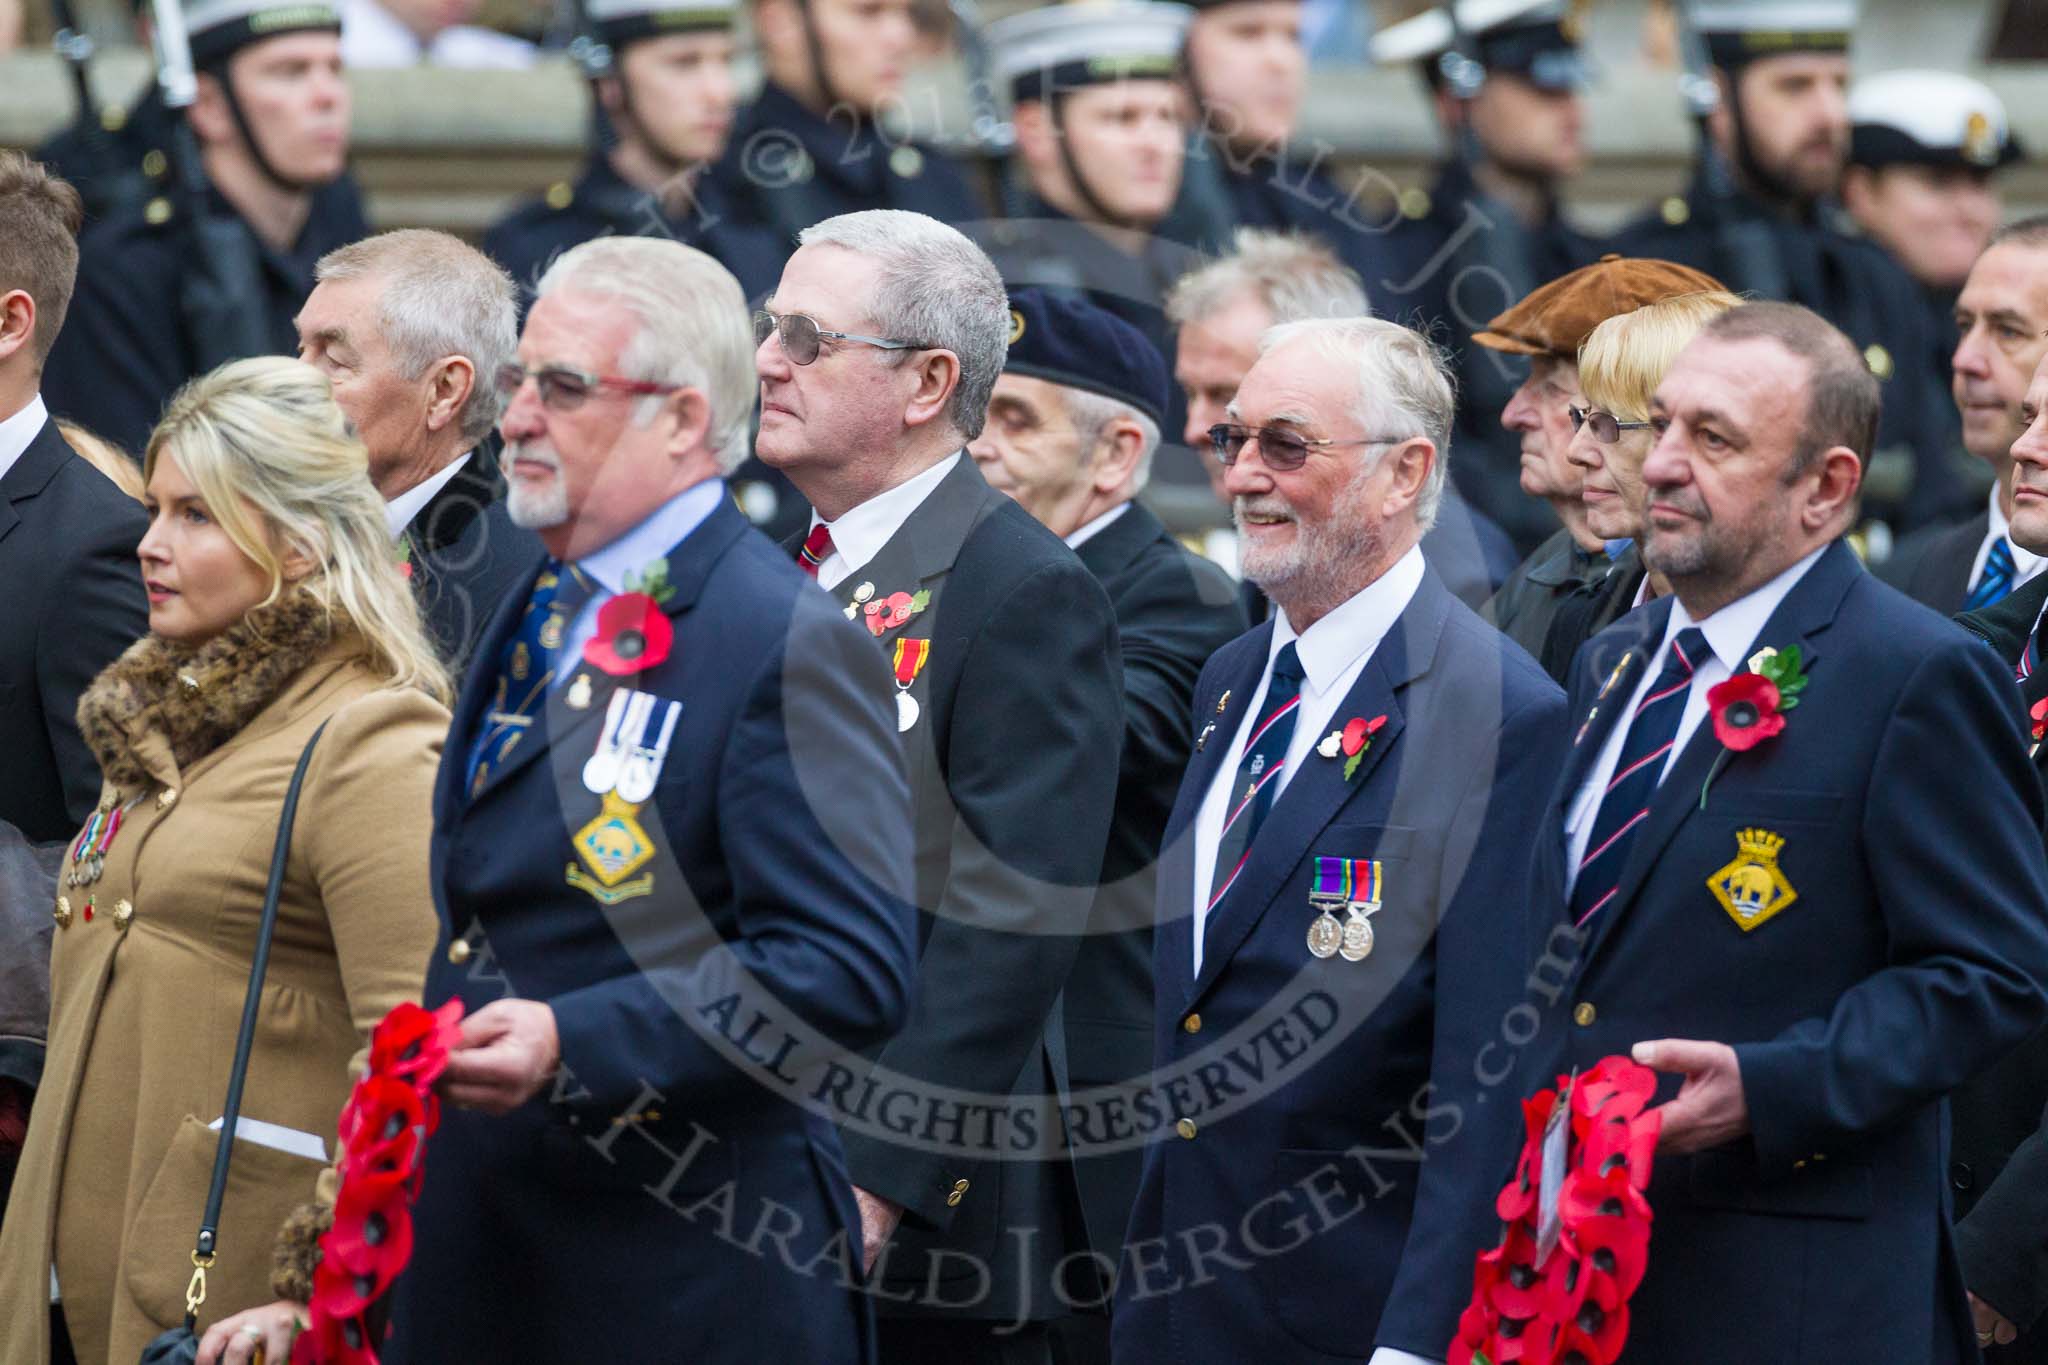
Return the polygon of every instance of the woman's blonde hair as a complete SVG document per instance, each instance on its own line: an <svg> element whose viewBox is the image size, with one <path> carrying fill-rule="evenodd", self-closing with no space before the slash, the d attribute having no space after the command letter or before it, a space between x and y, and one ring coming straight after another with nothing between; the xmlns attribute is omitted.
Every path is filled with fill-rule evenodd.
<svg viewBox="0 0 2048 1365"><path fill-rule="evenodd" d="M1727 291L1703 291L1669 297L1609 318L1597 325L1582 344L1578 358L1580 389L1591 404L1625 422L1648 419L1652 394L1677 356L1712 319L1744 303L1740 297Z"/></svg>
<svg viewBox="0 0 2048 1365"><path fill-rule="evenodd" d="M394 686L414 686L445 702L452 696L448 674L424 631L413 594L399 571L383 503L368 478L366 449L350 431L325 377L310 365L280 356L235 361L189 382L175 394L148 443L143 466L146 481L164 453L172 454L227 536L271 578L270 602L285 590L284 561L295 548L316 568L298 584L362 639L365 654Z"/></svg>
<svg viewBox="0 0 2048 1365"><path fill-rule="evenodd" d="M135 462L128 454L97 434L68 420L58 419L56 424L61 435L77 454L109 479L124 493L139 502L144 499L146 491L143 477Z"/></svg>

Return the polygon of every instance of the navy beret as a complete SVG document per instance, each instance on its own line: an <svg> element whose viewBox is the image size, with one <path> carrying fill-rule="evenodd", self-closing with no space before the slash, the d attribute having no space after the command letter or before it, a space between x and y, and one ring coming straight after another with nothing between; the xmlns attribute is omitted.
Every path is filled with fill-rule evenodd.
<svg viewBox="0 0 2048 1365"><path fill-rule="evenodd" d="M1005 371L1088 391L1129 404L1156 423L1163 424L1168 398L1169 375L1159 351L1139 329L1099 306L1065 293L1022 287L1010 292L1011 328Z"/></svg>

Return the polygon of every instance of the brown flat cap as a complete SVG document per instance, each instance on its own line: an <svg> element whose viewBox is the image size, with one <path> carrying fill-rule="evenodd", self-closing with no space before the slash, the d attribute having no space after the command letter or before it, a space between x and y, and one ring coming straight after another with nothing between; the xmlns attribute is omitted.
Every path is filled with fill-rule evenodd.
<svg viewBox="0 0 2048 1365"><path fill-rule="evenodd" d="M1548 355L1575 360L1580 346L1595 327L1606 319L1667 298L1708 291L1725 291L1726 286L1710 275L1669 261L1646 258L1626 258L1610 253L1594 264L1570 272L1532 291L1516 305L1495 317L1473 340L1494 350L1525 355Z"/></svg>

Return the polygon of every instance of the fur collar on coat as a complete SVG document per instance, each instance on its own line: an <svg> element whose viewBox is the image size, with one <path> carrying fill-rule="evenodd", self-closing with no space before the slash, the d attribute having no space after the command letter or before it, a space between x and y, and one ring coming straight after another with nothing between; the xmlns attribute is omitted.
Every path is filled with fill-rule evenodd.
<svg viewBox="0 0 2048 1365"><path fill-rule="evenodd" d="M235 735L276 697L286 683L327 649L336 631L329 610L304 591L292 591L274 602L253 608L228 630L196 647L145 635L104 670L81 697L77 717L83 738L99 760L104 777L122 789L146 785L150 779L136 742L152 732L162 737L182 770Z"/></svg>

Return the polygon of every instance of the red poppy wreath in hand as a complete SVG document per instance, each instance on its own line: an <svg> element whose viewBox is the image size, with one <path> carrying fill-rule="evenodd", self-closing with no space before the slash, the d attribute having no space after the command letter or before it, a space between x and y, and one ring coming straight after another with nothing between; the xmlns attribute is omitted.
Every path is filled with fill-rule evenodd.
<svg viewBox="0 0 2048 1365"><path fill-rule="evenodd" d="M1609 1057L1575 1080L1560 1076L1557 1090L1545 1089L1523 1103L1527 1137L1513 1177L1497 1197L1496 1209L1505 1224L1500 1245L1476 1257L1473 1293L1448 1352L1448 1365L1613 1365L1627 1340L1629 1300L1646 1272L1652 1215L1646 1194L1662 1115L1645 1107L1655 1091L1655 1074L1623 1057ZM1552 1116L1560 1102L1568 1105L1565 1172L1557 1197L1559 1232L1548 1257L1539 1256L1543 1151Z"/></svg>
<svg viewBox="0 0 2048 1365"><path fill-rule="evenodd" d="M408 1262L413 1244L411 1209L421 1186L425 1141L438 1127L439 1098L432 1090L460 1033L462 1002L454 999L433 1011L406 1002L393 1009L372 1033L367 1071L354 1088L340 1116L339 1184L332 1226L320 1237L320 1261L314 1272L308 1326L293 1342L291 1365L377 1365L377 1336L370 1322L372 1307L389 1289Z"/></svg>

